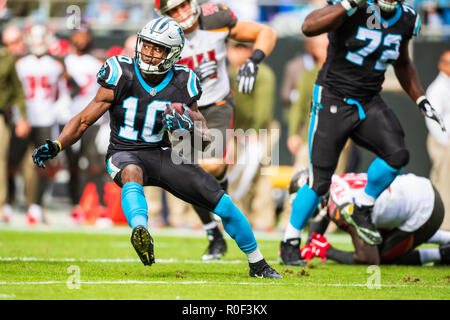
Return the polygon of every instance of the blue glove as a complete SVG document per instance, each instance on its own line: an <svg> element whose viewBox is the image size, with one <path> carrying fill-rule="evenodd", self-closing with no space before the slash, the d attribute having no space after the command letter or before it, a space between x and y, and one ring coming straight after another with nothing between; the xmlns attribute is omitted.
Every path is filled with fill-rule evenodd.
<svg viewBox="0 0 450 320"><path fill-rule="evenodd" d="M187 130L190 132L194 132L194 124L189 115L189 109L184 103L183 106L184 111L183 114L178 113L170 104L166 104L166 111L163 115L162 123L166 127L168 131L172 132L179 129L182 130Z"/></svg>
<svg viewBox="0 0 450 320"><path fill-rule="evenodd" d="M55 157L61 150L61 146L60 142L56 140L52 141L47 139L46 144L42 145L34 150L32 157L33 161L38 167L45 168L44 162Z"/></svg>

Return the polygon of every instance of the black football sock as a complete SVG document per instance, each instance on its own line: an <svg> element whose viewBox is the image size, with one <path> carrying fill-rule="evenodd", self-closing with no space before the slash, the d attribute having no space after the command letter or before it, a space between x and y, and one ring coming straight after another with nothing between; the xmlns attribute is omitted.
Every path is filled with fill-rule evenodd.
<svg viewBox="0 0 450 320"><path fill-rule="evenodd" d="M343 264L355 264L353 256L353 252L347 252L336 249L332 247L331 247L327 249L326 255L327 259L330 259Z"/></svg>

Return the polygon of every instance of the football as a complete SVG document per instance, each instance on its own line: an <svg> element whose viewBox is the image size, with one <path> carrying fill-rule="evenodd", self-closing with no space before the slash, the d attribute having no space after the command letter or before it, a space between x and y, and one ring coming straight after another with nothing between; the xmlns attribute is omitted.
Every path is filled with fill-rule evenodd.
<svg viewBox="0 0 450 320"><path fill-rule="evenodd" d="M173 109L178 113L180 114L184 114L185 110L184 112L183 104L178 102L174 102L170 104ZM189 109L189 117L194 121L196 120L194 115L192 111L192 110ZM165 113L169 114L170 112L169 108L166 108Z"/></svg>
<svg viewBox="0 0 450 320"><path fill-rule="evenodd" d="M181 114L185 113L184 112L183 104L178 102L174 102L170 104L171 106L177 113ZM170 113L169 107L168 109L167 107L165 113Z"/></svg>

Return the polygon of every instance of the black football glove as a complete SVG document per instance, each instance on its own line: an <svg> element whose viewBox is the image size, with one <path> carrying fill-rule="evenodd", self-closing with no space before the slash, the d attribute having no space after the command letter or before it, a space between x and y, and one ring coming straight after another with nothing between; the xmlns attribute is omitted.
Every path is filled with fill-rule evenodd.
<svg viewBox="0 0 450 320"><path fill-rule="evenodd" d="M194 124L189 115L189 109L184 103L183 106L184 110L183 114L178 113L170 104L167 104L166 107L170 113L163 113L163 117L162 121L164 126L166 127L168 131L172 132L179 129L182 130L187 130L192 133L194 129Z"/></svg>
<svg viewBox="0 0 450 320"><path fill-rule="evenodd" d="M239 92L243 92L245 94L249 94L253 91L255 83L258 70L258 66L265 56L265 55L261 50L257 49L253 53L251 57L242 65L237 75L238 89Z"/></svg>
<svg viewBox="0 0 450 320"><path fill-rule="evenodd" d="M47 139L45 144L35 149L32 155L33 162L38 166L42 168L45 168L44 162L55 157L61 150L60 144L58 142L49 140Z"/></svg>
<svg viewBox="0 0 450 320"><path fill-rule="evenodd" d="M201 82L203 82L209 78L217 73L217 62L213 60L203 60L194 70L194 71Z"/></svg>
<svg viewBox="0 0 450 320"><path fill-rule="evenodd" d="M258 68L258 64L254 62L249 58L250 59L247 59L246 63L242 65L240 69L237 77L238 87L239 92L241 92L245 94L250 94L253 90L256 79Z"/></svg>
<svg viewBox="0 0 450 320"><path fill-rule="evenodd" d="M417 101L418 106L423 115L437 122L440 126L442 131L446 133L446 129L445 126L441 117L435 110L431 105L428 100L424 97L420 97Z"/></svg>

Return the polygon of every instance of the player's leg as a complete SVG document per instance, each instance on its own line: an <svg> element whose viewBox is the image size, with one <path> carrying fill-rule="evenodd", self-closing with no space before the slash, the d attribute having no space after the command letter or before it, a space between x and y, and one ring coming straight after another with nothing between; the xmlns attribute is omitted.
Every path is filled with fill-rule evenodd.
<svg viewBox="0 0 450 320"><path fill-rule="evenodd" d="M74 146L69 146L64 149L67 163L67 169L69 173L69 181L68 185L69 189L69 195L73 206L77 205L81 198L81 192L79 184L79 168L78 164L79 160L79 152L75 150ZM59 128L61 132L64 127L61 124Z"/></svg>
<svg viewBox="0 0 450 320"><path fill-rule="evenodd" d="M292 265L304 265L305 261L301 259L299 249L301 232L317 208L322 196L328 191L331 182L331 178L337 164L340 153L347 139L350 130L352 126L352 114L356 112L352 107L346 106L342 100L330 94L323 88L316 85L313 94L313 104L309 127L309 137L308 135L310 157L309 178L308 183L298 190L292 205L290 220L286 228L283 240L280 245L279 255L281 264Z"/></svg>
<svg viewBox="0 0 450 320"><path fill-rule="evenodd" d="M129 225L132 229L131 242L137 253L144 265L150 265L155 262L153 240L148 230L148 206L145 198L143 186L144 184L144 172L145 168L143 163L137 155L133 152L118 152L113 154L107 160L107 169L114 181L122 188L121 197L121 202L122 208Z"/></svg>
<svg viewBox="0 0 450 320"><path fill-rule="evenodd" d="M102 160L103 156L99 152L95 141L100 128L100 125L91 125L82 136L81 154L87 158L89 164L86 170L86 182L93 182L97 189L99 195L100 203L104 204L103 201L105 179L105 164Z"/></svg>
<svg viewBox="0 0 450 320"><path fill-rule="evenodd" d="M404 140L404 133L399 121L393 112L384 102L379 96L375 96L370 102L365 105L366 118L356 127L351 136L354 141L360 145L373 152L378 156L371 164L367 172L368 181L363 193L356 201L356 206L351 218L356 225L361 237L371 244L377 244L381 243L381 237L372 222L370 216L376 199L392 182L409 160L409 154L406 148Z"/></svg>
<svg viewBox="0 0 450 320"><path fill-rule="evenodd" d="M186 159L181 157L178 153L169 149L167 150L161 150L161 167L160 171L159 185L179 198L190 203L201 207L213 212L221 218L225 231L235 240L237 245L247 256L250 267L250 275L255 277L280 278L282 277L266 263L259 249L250 225L243 213L237 208L230 198L224 191L214 177L204 171L197 165L188 163Z"/></svg>
<svg viewBox="0 0 450 320"><path fill-rule="evenodd" d="M213 135L213 140L212 144L203 155L205 155L199 161L199 165L208 173L215 177L224 191L228 193L228 180L226 175L227 169L227 165L224 159L226 151L227 138L226 135L226 130L232 128L234 108L234 102L231 95L217 105L203 108L199 108L207 122L208 127ZM209 244L204 255L202 257L203 260L219 259L226 253L227 248L226 243L220 230L211 212L199 206L193 205L203 224L203 228L207 233ZM208 152L211 148L215 150L211 154Z"/></svg>
<svg viewBox="0 0 450 320"><path fill-rule="evenodd" d="M6 120L6 116L0 112L0 221L8 222L11 215L7 208L6 211L4 207L7 203L8 193L8 181L7 177L8 165L8 154L10 138L11 133Z"/></svg>
<svg viewBox="0 0 450 320"><path fill-rule="evenodd" d="M36 167L31 163L24 162L24 166L27 165L33 166L37 174L37 186L34 197L35 201L29 208L27 214L27 219L30 224L33 224L45 220L42 209L43 203L43 198L45 193L51 184L52 180L50 171L45 169ZM35 148L39 147L42 141L51 136L51 127L32 127L32 130L30 134L30 138Z"/></svg>
<svg viewBox="0 0 450 320"><path fill-rule="evenodd" d="M442 200L438 192L434 188L435 194L435 198L433 210L428 220L419 228L412 232L406 232L398 229L388 232L383 238L383 242L380 247L381 261L384 264L399 264L416 265L425 264L431 262L441 262L445 264L450 264L449 248L448 250L445 245L440 248L424 248L414 249L424 243L427 243L432 236L438 231L443 221L444 215L444 208Z"/></svg>

